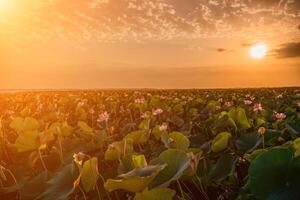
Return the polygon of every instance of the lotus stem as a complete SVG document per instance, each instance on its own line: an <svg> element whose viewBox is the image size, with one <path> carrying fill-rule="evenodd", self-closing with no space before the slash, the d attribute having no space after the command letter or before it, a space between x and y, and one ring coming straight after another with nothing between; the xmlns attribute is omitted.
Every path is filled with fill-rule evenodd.
<svg viewBox="0 0 300 200"><path fill-rule="evenodd" d="M185 200L184 193L183 189L182 188L179 180L177 180L178 187L179 189L183 200Z"/></svg>
<svg viewBox="0 0 300 200"><path fill-rule="evenodd" d="M99 189L98 185L96 183L96 189L99 200L102 200Z"/></svg>
<svg viewBox="0 0 300 200"><path fill-rule="evenodd" d="M40 158L42 165L45 171L49 171L48 170L44 161L42 157L42 155L40 149L38 149L39 158Z"/></svg>
<svg viewBox="0 0 300 200"><path fill-rule="evenodd" d="M87 200L87 198L85 194L85 193L80 185L78 187L82 194L84 198L84 200Z"/></svg>

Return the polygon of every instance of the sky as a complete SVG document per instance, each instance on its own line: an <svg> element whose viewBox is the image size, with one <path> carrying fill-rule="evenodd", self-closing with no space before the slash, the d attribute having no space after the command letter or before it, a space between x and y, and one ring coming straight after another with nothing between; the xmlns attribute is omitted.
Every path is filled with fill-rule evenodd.
<svg viewBox="0 0 300 200"><path fill-rule="evenodd" d="M240 87L267 87L300 86L300 0L294 0L0 0L0 89L52 89L137 88L217 88ZM257 44L263 44L267 50L266 55L261 59L255 59L250 56L250 49Z"/></svg>

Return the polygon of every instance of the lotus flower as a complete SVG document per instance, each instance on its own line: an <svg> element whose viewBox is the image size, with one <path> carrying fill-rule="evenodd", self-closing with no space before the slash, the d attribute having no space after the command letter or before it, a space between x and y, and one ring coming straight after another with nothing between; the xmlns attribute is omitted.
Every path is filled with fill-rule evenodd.
<svg viewBox="0 0 300 200"><path fill-rule="evenodd" d="M153 115L158 115L163 113L163 110L159 108L156 109L152 111Z"/></svg>
<svg viewBox="0 0 300 200"><path fill-rule="evenodd" d="M145 98L142 96L140 97L136 99L135 100L136 105L137 104L141 104L145 103Z"/></svg>
<svg viewBox="0 0 300 200"><path fill-rule="evenodd" d="M169 128L168 127L167 123L163 123L163 124L159 126L159 130L161 131L165 131Z"/></svg>
<svg viewBox="0 0 300 200"><path fill-rule="evenodd" d="M244 100L244 104L247 105L251 105L253 102L250 100Z"/></svg>
<svg viewBox="0 0 300 200"><path fill-rule="evenodd" d="M109 118L109 115L107 111L100 113L98 118L97 121L98 122L103 122L103 121L107 122Z"/></svg>
<svg viewBox="0 0 300 200"><path fill-rule="evenodd" d="M256 103L255 105L254 103L253 110L256 111L261 111L263 109L261 103Z"/></svg>
<svg viewBox="0 0 300 200"><path fill-rule="evenodd" d="M232 106L233 104L233 102L228 101L224 103L224 106L227 107L227 108Z"/></svg>
<svg viewBox="0 0 300 200"><path fill-rule="evenodd" d="M286 114L282 113L279 113L275 112L275 118L278 120L284 120L286 118Z"/></svg>

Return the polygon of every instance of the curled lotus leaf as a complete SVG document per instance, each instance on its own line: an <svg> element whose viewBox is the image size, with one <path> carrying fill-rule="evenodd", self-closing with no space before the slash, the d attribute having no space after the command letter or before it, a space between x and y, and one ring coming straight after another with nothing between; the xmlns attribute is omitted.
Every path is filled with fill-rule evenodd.
<svg viewBox="0 0 300 200"><path fill-rule="evenodd" d="M143 144L147 142L150 136L150 133L148 131L144 130L137 130L139 131L135 131L130 133L125 136L125 139L130 139L132 140L134 144Z"/></svg>
<svg viewBox="0 0 300 200"><path fill-rule="evenodd" d="M132 192L137 193L143 190L148 187L151 182L156 177L158 173L166 167L166 165L158 165L160 164L152 166L151 165L143 168L138 168L131 171L125 174L120 175L119 178L121 179L108 179L104 185L105 189L109 191L109 192L120 189Z"/></svg>
<svg viewBox="0 0 300 200"><path fill-rule="evenodd" d="M71 128L68 124L67 122L55 122L50 125L49 130L50 131L55 135L61 136L65 137L71 135Z"/></svg>
<svg viewBox="0 0 300 200"><path fill-rule="evenodd" d="M191 159L187 154L185 151L177 149L168 149L160 154L158 158L153 160L152 162L163 164L167 164L167 165L155 178L151 184L151 188L156 187L167 187L172 181L177 180L182 176L185 170L189 167Z"/></svg>
<svg viewBox="0 0 300 200"><path fill-rule="evenodd" d="M147 166L148 165L146 159L144 155L132 155L132 160L135 168L142 168Z"/></svg>
<svg viewBox="0 0 300 200"><path fill-rule="evenodd" d="M223 133L220 133L216 136L212 142L212 148L211 146L212 151L216 153L224 150L227 148L229 140L232 136L230 133L226 132L221 132Z"/></svg>
<svg viewBox="0 0 300 200"><path fill-rule="evenodd" d="M84 162L83 166L80 173L80 180L83 187L86 192L88 192L94 189L97 183L98 177L99 177L98 166L98 159L95 157Z"/></svg>
<svg viewBox="0 0 300 200"><path fill-rule="evenodd" d="M13 146L17 148L18 152L23 152L36 150L39 146L39 132L36 130L33 130L29 131L21 132L15 142Z"/></svg>
<svg viewBox="0 0 300 200"><path fill-rule="evenodd" d="M80 121L77 123L79 128L80 128L80 130L84 131L82 132L88 135L92 135L92 136L94 135L94 131L93 130L87 123L83 121Z"/></svg>
<svg viewBox="0 0 300 200"><path fill-rule="evenodd" d="M228 114L236 123L239 127L247 129L251 127L251 126L247 117L245 109L238 107L236 108L232 108L228 113Z"/></svg>
<svg viewBox="0 0 300 200"><path fill-rule="evenodd" d="M20 132L36 130L39 128L39 123L35 118L29 117L21 118L23 117L15 117L10 124L10 127L15 130L15 131L19 133Z"/></svg>
<svg viewBox="0 0 300 200"><path fill-rule="evenodd" d="M104 156L105 160L112 161L122 159L125 155L133 153L133 141L130 139L123 139L122 141L114 142L108 146L107 150L106 151Z"/></svg>
<svg viewBox="0 0 300 200"><path fill-rule="evenodd" d="M189 140L186 136L179 132L171 132L169 135L169 136L173 141L170 145L171 148L186 150L188 149L190 145L190 141Z"/></svg>
<svg viewBox="0 0 300 200"><path fill-rule="evenodd" d="M165 133L167 133L167 131L162 131L161 132L160 127L161 126L157 125L152 129L152 132L151 132L155 138L156 140L160 140L161 139L161 135Z"/></svg>

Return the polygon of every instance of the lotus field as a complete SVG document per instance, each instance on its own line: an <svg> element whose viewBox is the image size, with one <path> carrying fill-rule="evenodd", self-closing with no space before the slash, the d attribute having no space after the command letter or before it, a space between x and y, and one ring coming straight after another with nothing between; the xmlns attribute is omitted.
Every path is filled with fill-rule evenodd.
<svg viewBox="0 0 300 200"><path fill-rule="evenodd" d="M279 89L254 89L208 90L127 90L49 91L0 93L0 200L16 199L27 200L35 199L44 200L63 200L67 199L86 200L191 200L300 200L300 92L299 88L283 88Z"/></svg>

